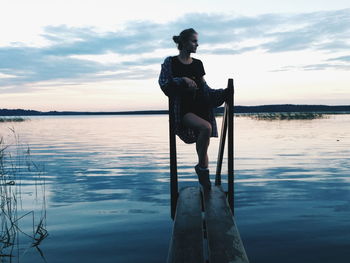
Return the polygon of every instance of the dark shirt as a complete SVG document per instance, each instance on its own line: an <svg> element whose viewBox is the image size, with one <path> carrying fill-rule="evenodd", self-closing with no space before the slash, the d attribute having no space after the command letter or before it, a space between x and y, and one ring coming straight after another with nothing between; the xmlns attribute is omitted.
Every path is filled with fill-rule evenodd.
<svg viewBox="0 0 350 263"><path fill-rule="evenodd" d="M192 58L192 63L188 64L181 63L176 55L172 59L172 73L174 77L186 77L190 78L195 81L199 89L195 93L190 92L186 92L181 96L182 104L182 116L188 112L192 112L208 121L209 119L209 113L210 109L209 98L204 94L203 85L201 78L205 75L205 71L202 62L198 59Z"/></svg>

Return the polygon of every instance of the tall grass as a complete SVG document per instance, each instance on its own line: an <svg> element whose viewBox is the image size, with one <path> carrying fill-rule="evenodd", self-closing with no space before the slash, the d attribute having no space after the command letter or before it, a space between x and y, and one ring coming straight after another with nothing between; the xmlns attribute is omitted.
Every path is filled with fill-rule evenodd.
<svg viewBox="0 0 350 263"><path fill-rule="evenodd" d="M45 187L45 180L42 175L44 170L31 160L30 148L21 144L18 136L13 128L9 128L15 140L13 144L6 144L3 137L0 138L0 218L1 222L0 231L0 262L20 262L20 257L26 253L29 249L35 248L40 254L44 262L46 262L44 255L39 246L43 240L47 237L48 233L46 229L46 210ZM24 186L27 189L25 194L21 193ZM33 204L34 208L28 208L28 203ZM28 189L34 193L28 194ZM25 201L25 206L22 201Z"/></svg>
<svg viewBox="0 0 350 263"><path fill-rule="evenodd" d="M0 122L19 122L27 120L29 120L28 118L18 117L0 117Z"/></svg>
<svg viewBox="0 0 350 263"><path fill-rule="evenodd" d="M308 120L324 118L328 115L322 114L324 113L308 112L273 112L269 113L252 113L234 114L239 117L245 116L258 120Z"/></svg>

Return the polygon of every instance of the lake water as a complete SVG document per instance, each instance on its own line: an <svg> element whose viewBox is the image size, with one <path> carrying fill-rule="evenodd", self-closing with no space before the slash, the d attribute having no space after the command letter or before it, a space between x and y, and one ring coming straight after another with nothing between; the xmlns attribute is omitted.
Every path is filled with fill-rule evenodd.
<svg viewBox="0 0 350 263"><path fill-rule="evenodd" d="M132 116L38 116L21 123L0 123L0 135L4 137L6 144L11 144L14 136L9 127L14 129L21 143L29 145L32 160L44 169L47 225L49 236L39 245L48 263L104 262L131 263L162 263L166 260L173 223L170 216L168 122L168 115L136 115ZM350 115L327 115L328 119L271 121L255 120L245 117L235 117L235 217L247 254L251 262L305 263L350 262ZM179 183L180 187L198 184L193 168L197 160L194 144L188 145L177 139ZM23 180L22 198L24 203L33 197L34 182L31 174L21 171ZM33 248L21 252L14 258L22 263L43 262L38 251ZM209 149L210 170L214 175L219 142L219 138L211 138ZM223 164L223 182L226 190L227 160ZM222 118L217 116L218 127L220 130Z"/></svg>

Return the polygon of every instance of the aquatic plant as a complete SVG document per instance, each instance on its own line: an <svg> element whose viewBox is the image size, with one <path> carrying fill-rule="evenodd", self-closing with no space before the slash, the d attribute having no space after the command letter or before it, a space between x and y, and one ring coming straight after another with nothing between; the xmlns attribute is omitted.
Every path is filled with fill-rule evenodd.
<svg viewBox="0 0 350 263"><path fill-rule="evenodd" d="M19 141L18 136L13 128L9 128L13 133L15 140L14 145L9 144L5 146L4 138L0 137L0 218L1 222L0 231L0 263L5 259L9 259L6 262L19 262L21 254L23 254L32 247L36 248L39 252L43 260L46 262L44 255L39 247L40 243L49 235L46 229L46 211L45 188L45 181L42 176L43 170L35 163L30 159L30 149L28 146L24 147ZM41 207L38 209L33 209L29 211L23 208L22 197L22 183L23 179L30 180L34 179L34 187L32 196L34 200L27 200L29 196L26 196L26 202L31 201L35 204ZM31 174L29 178L23 178L23 170ZM22 243L26 240L26 244Z"/></svg>
<svg viewBox="0 0 350 263"><path fill-rule="evenodd" d="M313 119L326 118L326 115L322 113L310 112L271 112L267 113L255 113L237 114L238 117L245 116L258 120L309 120Z"/></svg>
<svg viewBox="0 0 350 263"><path fill-rule="evenodd" d="M0 122L19 122L27 120L29 120L28 118L18 117L0 117Z"/></svg>

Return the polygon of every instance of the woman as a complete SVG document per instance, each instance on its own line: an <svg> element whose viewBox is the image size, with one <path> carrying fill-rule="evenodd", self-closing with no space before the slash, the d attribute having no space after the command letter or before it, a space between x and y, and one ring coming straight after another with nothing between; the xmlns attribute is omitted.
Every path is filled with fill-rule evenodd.
<svg viewBox="0 0 350 263"><path fill-rule="evenodd" d="M204 79L205 71L202 62L198 59L192 58L190 53L195 53L198 46L198 34L194 29L190 28L182 31L179 36L173 36L173 40L177 45L180 55L167 57L162 65L161 72L159 78L159 84L163 92L174 100L173 113L175 117L175 132L184 142L189 144L196 142L196 149L198 156L198 164L194 167L198 176L200 184L206 189L210 189L211 185L208 166L209 162L207 152L210 141L210 137L218 137L217 127L213 109L223 104L227 96L227 89L218 89L216 90L209 88Z"/></svg>

